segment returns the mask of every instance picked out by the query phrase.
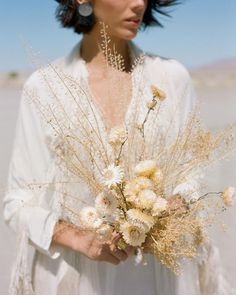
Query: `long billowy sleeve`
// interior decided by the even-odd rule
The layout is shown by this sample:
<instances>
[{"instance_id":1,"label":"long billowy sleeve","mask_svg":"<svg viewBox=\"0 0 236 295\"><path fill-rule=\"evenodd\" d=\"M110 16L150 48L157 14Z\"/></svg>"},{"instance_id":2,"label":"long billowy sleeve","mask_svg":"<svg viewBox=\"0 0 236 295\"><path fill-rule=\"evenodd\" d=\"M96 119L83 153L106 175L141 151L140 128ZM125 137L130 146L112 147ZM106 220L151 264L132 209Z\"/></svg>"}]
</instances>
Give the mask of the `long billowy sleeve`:
<instances>
[{"instance_id":1,"label":"long billowy sleeve","mask_svg":"<svg viewBox=\"0 0 236 295\"><path fill-rule=\"evenodd\" d=\"M178 112L179 127L182 128L186 123L189 115L194 111L197 106L199 102L196 90L194 86L192 77L191 77L190 73L186 67L176 60L169 60L170 66L171 66L170 75L170 79L172 79L174 84L174 91L177 98L178 110L179 114Z\"/></svg>"},{"instance_id":2,"label":"long billowy sleeve","mask_svg":"<svg viewBox=\"0 0 236 295\"><path fill-rule=\"evenodd\" d=\"M216 245L215 245L213 240L210 240L209 242L201 247L197 261L198 284L199 286L201 295L236 295L236 291L230 285L226 278L226 275L222 265L220 255L220 251ZM180 97L183 107L180 106L181 115L180 118L180 128L186 123L188 117L193 110L197 110L194 108L198 105L199 101L196 90L193 83L193 80L188 70L179 62L175 61L175 62L181 70L180 69L181 74L178 76L180 77L178 83L179 83ZM200 186L200 181L199 177L202 178L206 175L205 172L200 169L197 175L196 181ZM197 115L201 116L200 111ZM202 119L201 121L202 125L204 126ZM191 178L191 174L189 177Z\"/></svg>"},{"instance_id":3,"label":"long billowy sleeve","mask_svg":"<svg viewBox=\"0 0 236 295\"><path fill-rule=\"evenodd\" d=\"M12 155L9 167L8 182L6 193L3 201L4 209L3 213L5 222L17 233L19 242L14 274L12 276L12 287L11 294L18 294L16 290L19 286L19 281L24 279L23 268L28 266L21 264L25 263L26 249L28 242L36 248L37 250L54 259L60 255L60 247L51 244L54 227L59 218L57 213L50 209L51 195L45 190L35 190L29 189L29 184L36 183L43 181L48 181L48 177L52 179L50 175L50 170L52 173L52 160L45 139L45 130L42 123L42 119L38 111L33 103L29 101L28 92L36 93L37 75L33 74L26 82L23 89L18 116ZM25 290L29 287L25 286Z\"/></svg>"}]
</instances>

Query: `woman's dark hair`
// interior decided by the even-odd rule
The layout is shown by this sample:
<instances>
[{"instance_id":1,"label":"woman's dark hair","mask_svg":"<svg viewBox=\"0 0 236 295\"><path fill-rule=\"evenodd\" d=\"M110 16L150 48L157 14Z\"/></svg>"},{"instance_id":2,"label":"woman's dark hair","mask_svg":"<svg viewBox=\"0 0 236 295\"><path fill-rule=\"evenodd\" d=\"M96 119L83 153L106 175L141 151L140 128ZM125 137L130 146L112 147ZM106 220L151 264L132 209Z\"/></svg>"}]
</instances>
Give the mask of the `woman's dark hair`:
<instances>
[{"instance_id":1,"label":"woman's dark hair","mask_svg":"<svg viewBox=\"0 0 236 295\"><path fill-rule=\"evenodd\" d=\"M56 16L57 20L61 23L62 27L68 28L72 28L77 34L89 32L92 28L96 21L94 14L90 16L86 17L81 16L78 12L78 4L76 0L56 0L59 4L56 11ZM159 20L155 16L156 13L165 16L170 17L170 13L164 10L169 7L180 3L182 1L174 0L148 0L147 7L143 18L142 27L144 29L151 26L156 26L163 27Z\"/></svg>"}]
</instances>

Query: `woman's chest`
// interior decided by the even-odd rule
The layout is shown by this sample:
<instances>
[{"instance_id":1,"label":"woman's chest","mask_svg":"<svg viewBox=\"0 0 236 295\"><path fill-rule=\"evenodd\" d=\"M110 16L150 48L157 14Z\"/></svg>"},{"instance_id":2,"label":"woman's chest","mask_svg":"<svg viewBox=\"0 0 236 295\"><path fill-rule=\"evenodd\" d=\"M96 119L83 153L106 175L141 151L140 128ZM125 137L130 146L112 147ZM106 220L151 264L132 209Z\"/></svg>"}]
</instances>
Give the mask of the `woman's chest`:
<instances>
[{"instance_id":1,"label":"woman's chest","mask_svg":"<svg viewBox=\"0 0 236 295\"><path fill-rule=\"evenodd\" d=\"M84 149L87 156L98 154L99 147L112 151L109 142L109 133L113 127L123 124L127 129L131 139L135 144L132 145L132 150L138 149L140 141L144 135L140 130L141 126L145 134L145 139L148 144L157 144L156 138L162 133L175 131L178 127L177 116L175 112L176 105L175 100L176 100L172 85L165 77L161 71L157 71L153 72L144 67L136 70L132 75L127 74L117 75L110 75L104 78L95 75L91 75L89 81L85 79L76 80L70 79L66 80L54 93L51 97L52 105L48 108L52 113L53 132L56 130L57 135L53 140L63 139L65 145L70 144L75 145L75 150L79 149L81 156ZM154 97L152 90L153 86L163 91L166 95L166 100L159 100L158 97ZM154 108L150 108L150 103L154 100L158 101ZM129 143L129 139L123 149L125 151Z\"/></svg>"},{"instance_id":2,"label":"woman's chest","mask_svg":"<svg viewBox=\"0 0 236 295\"><path fill-rule=\"evenodd\" d=\"M127 111L132 100L133 89L132 78L131 73L121 72L114 72L112 71L103 76L99 75L90 75L90 78L88 82L92 102L104 123L107 128L110 129L115 126L120 125L124 123Z\"/></svg>"}]
</instances>

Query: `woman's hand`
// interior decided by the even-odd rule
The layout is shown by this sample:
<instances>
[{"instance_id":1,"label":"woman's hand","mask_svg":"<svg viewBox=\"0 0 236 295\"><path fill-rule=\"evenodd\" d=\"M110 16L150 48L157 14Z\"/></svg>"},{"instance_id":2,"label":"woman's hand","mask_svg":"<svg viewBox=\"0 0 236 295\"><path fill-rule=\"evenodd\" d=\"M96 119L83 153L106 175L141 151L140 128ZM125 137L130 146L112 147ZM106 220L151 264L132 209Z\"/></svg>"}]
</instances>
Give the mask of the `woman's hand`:
<instances>
[{"instance_id":1,"label":"woman's hand","mask_svg":"<svg viewBox=\"0 0 236 295\"><path fill-rule=\"evenodd\" d=\"M86 231L83 233L79 233L78 239L75 244L74 246L74 250L80 251L82 253L92 260L102 261L106 261L112 263L116 265L120 263L122 261L126 260L131 253L131 249L122 250L118 249L117 245L116 245L121 237L120 234L114 233L112 239L109 241L104 242L104 241L98 239L96 234L92 231Z\"/></svg>"},{"instance_id":2,"label":"woman's hand","mask_svg":"<svg viewBox=\"0 0 236 295\"><path fill-rule=\"evenodd\" d=\"M54 231L54 235L53 242L61 245L72 250L77 251L83 254L92 260L109 262L116 265L120 263L121 261L125 261L128 257L134 253L134 248L130 246L123 250L118 249L116 245L121 237L119 233L113 233L111 240L105 242L99 239L94 231L77 229L69 224L64 222L56 224Z\"/></svg>"}]
</instances>

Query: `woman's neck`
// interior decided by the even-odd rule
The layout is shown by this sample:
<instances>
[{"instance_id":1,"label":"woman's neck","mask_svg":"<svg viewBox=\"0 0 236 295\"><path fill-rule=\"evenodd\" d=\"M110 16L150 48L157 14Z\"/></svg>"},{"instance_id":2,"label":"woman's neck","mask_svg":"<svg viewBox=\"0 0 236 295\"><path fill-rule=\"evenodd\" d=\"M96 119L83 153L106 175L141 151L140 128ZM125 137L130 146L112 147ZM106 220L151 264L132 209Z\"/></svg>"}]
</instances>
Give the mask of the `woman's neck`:
<instances>
[{"instance_id":1,"label":"woman's neck","mask_svg":"<svg viewBox=\"0 0 236 295\"><path fill-rule=\"evenodd\" d=\"M98 68L104 66L104 59L105 55L99 47L103 40L100 31L101 28L98 28L98 29L84 35L82 40L81 51L80 53L82 58L92 67L94 68ZM128 71L130 70L131 64L130 56L129 51L129 45L127 40L124 40L116 38L109 36L111 40L112 41L108 44L108 48L110 48L112 53L114 51L113 47L115 44L116 53L121 55L124 61L125 70ZM108 66L108 70L109 72L109 68Z\"/></svg>"}]
</instances>

